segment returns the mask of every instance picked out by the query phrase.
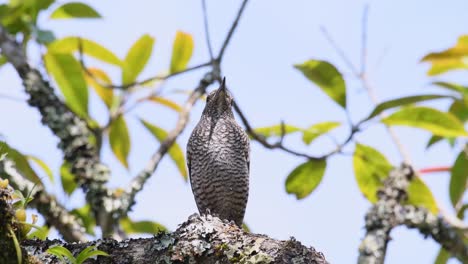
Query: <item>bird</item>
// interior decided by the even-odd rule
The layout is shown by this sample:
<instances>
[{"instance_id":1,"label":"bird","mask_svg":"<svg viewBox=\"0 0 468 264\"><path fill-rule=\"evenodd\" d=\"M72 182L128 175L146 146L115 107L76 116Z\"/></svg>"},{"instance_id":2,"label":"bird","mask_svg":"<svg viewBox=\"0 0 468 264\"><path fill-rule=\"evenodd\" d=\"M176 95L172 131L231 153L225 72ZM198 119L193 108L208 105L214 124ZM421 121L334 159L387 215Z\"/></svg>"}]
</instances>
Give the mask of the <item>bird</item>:
<instances>
[{"instance_id":1,"label":"bird","mask_svg":"<svg viewBox=\"0 0 468 264\"><path fill-rule=\"evenodd\" d=\"M242 226L248 199L249 189L250 154L250 141L248 136L241 126L235 120L232 108L234 101L226 86L224 77L220 87L207 95L205 107L199 121L192 132L187 145L187 163L192 191L200 214L210 214L233 222L239 226Z\"/></svg>"}]
</instances>

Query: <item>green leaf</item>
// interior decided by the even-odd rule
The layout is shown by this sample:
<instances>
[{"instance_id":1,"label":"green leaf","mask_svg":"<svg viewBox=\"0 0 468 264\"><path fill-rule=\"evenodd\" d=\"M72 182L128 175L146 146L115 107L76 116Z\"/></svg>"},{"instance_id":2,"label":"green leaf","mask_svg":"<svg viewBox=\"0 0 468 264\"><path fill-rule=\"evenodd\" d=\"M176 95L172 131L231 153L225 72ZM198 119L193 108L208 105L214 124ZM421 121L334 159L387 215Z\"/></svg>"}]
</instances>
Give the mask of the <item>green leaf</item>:
<instances>
[{"instance_id":1,"label":"green leaf","mask_svg":"<svg viewBox=\"0 0 468 264\"><path fill-rule=\"evenodd\" d=\"M451 171L451 175L449 188L450 192L450 198L452 203L455 208L463 196L464 192L466 191L466 187L468 182L468 148L461 151L452 167Z\"/></svg>"},{"instance_id":2,"label":"green leaf","mask_svg":"<svg viewBox=\"0 0 468 264\"><path fill-rule=\"evenodd\" d=\"M37 157L28 155L29 156L26 156L27 159L34 162L40 167L42 168L42 169L46 174L49 178L52 183L54 182L54 178L53 173L49 166L42 160Z\"/></svg>"},{"instance_id":3,"label":"green leaf","mask_svg":"<svg viewBox=\"0 0 468 264\"><path fill-rule=\"evenodd\" d=\"M452 114L444 112L428 107L406 107L383 119L382 122L388 125L404 125L424 129L429 131L436 135L449 137L452 136L467 136L468 134L465 130L462 123Z\"/></svg>"},{"instance_id":4,"label":"green leaf","mask_svg":"<svg viewBox=\"0 0 468 264\"><path fill-rule=\"evenodd\" d=\"M303 130L303 135L302 139L305 144L309 144L317 138L322 135L325 134L341 125L339 122L322 122L313 125L307 129Z\"/></svg>"},{"instance_id":5,"label":"green leaf","mask_svg":"<svg viewBox=\"0 0 468 264\"><path fill-rule=\"evenodd\" d=\"M80 208L72 209L71 213L81 219L85 228L87 233L94 236L95 234L94 229L96 225L95 219L93 215L89 204L86 204L86 205Z\"/></svg>"},{"instance_id":6,"label":"green leaf","mask_svg":"<svg viewBox=\"0 0 468 264\"><path fill-rule=\"evenodd\" d=\"M123 116L121 115L111 123L109 131L109 139L111 148L113 152L117 158L125 168L128 168L128 163L127 159L130 151L131 145L128 128L125 120Z\"/></svg>"},{"instance_id":7,"label":"green leaf","mask_svg":"<svg viewBox=\"0 0 468 264\"><path fill-rule=\"evenodd\" d=\"M71 169L69 164L67 163L63 163L60 169L61 181L63 190L64 190L67 195L71 195L77 187L77 184L75 180L75 176L71 173Z\"/></svg>"},{"instance_id":8,"label":"green leaf","mask_svg":"<svg viewBox=\"0 0 468 264\"><path fill-rule=\"evenodd\" d=\"M39 229L37 229L27 235L28 240L29 239L33 239L36 238L41 240L45 240L47 237L49 233L49 228L46 226L44 226Z\"/></svg>"},{"instance_id":9,"label":"green leaf","mask_svg":"<svg viewBox=\"0 0 468 264\"><path fill-rule=\"evenodd\" d=\"M389 162L379 151L369 146L357 143L353 157L353 166L356 180L359 188L363 194L370 202L375 203L377 200L377 190L383 185L383 181L388 175L393 166Z\"/></svg>"},{"instance_id":10,"label":"green leaf","mask_svg":"<svg viewBox=\"0 0 468 264\"><path fill-rule=\"evenodd\" d=\"M64 257L73 264L76 264L76 260L72 253L66 248L62 246L53 246L53 247L48 248L46 252L50 254L54 255L58 257L62 260L64 260Z\"/></svg>"},{"instance_id":11,"label":"green leaf","mask_svg":"<svg viewBox=\"0 0 468 264\"><path fill-rule=\"evenodd\" d=\"M449 109L449 112L456 116L461 122L465 122L468 121L468 104L461 100L457 100L453 102Z\"/></svg>"},{"instance_id":12,"label":"green leaf","mask_svg":"<svg viewBox=\"0 0 468 264\"><path fill-rule=\"evenodd\" d=\"M98 251L96 246L89 246L79 253L79 254L76 259L76 263L79 264L81 264L86 260L92 257L97 256L109 256L106 252L99 250Z\"/></svg>"},{"instance_id":13,"label":"green leaf","mask_svg":"<svg viewBox=\"0 0 468 264\"><path fill-rule=\"evenodd\" d=\"M192 36L190 34L182 32L183 31L178 31L174 40L172 54L170 69L170 74L184 70L188 64L193 52L194 45Z\"/></svg>"},{"instance_id":14,"label":"green leaf","mask_svg":"<svg viewBox=\"0 0 468 264\"><path fill-rule=\"evenodd\" d=\"M451 98L451 96L441 95L419 95L415 96L411 96L399 98L383 102L377 105L371 113L364 121L368 120L378 115L384 111L388 109L411 104L423 101L425 101L443 98Z\"/></svg>"},{"instance_id":15,"label":"green leaf","mask_svg":"<svg viewBox=\"0 0 468 264\"><path fill-rule=\"evenodd\" d=\"M91 7L86 4L78 2L72 2L64 4L55 10L54 10L50 16L50 18L55 19L59 19L82 18L101 18L101 15Z\"/></svg>"},{"instance_id":16,"label":"green leaf","mask_svg":"<svg viewBox=\"0 0 468 264\"><path fill-rule=\"evenodd\" d=\"M122 66L122 61L111 51L98 43L88 39L77 37L69 36L55 41L51 43L47 46L49 52L54 53L66 53L68 54L80 51L80 45L83 53L90 56L107 63L118 66Z\"/></svg>"},{"instance_id":17,"label":"green leaf","mask_svg":"<svg viewBox=\"0 0 468 264\"><path fill-rule=\"evenodd\" d=\"M326 166L326 162L325 158L320 160L311 160L304 163L295 168L288 176L285 184L287 193L295 195L297 199L302 199L306 197L312 193L317 187L321 182L325 172Z\"/></svg>"},{"instance_id":18,"label":"green leaf","mask_svg":"<svg viewBox=\"0 0 468 264\"><path fill-rule=\"evenodd\" d=\"M346 108L346 89L345 82L341 74L336 67L329 63L325 61L315 60L309 60L301 64L297 64L293 66L302 72L309 80L313 82L318 86L331 98L337 103L344 108Z\"/></svg>"},{"instance_id":19,"label":"green leaf","mask_svg":"<svg viewBox=\"0 0 468 264\"><path fill-rule=\"evenodd\" d=\"M143 35L140 39L135 42L128 52L124 61L123 67L122 78L122 83L125 85L133 83L145 67L148 61L151 56L155 40L154 38L148 35Z\"/></svg>"},{"instance_id":20,"label":"green leaf","mask_svg":"<svg viewBox=\"0 0 468 264\"><path fill-rule=\"evenodd\" d=\"M441 247L434 263L435 264L446 264L450 258L452 256L442 247Z\"/></svg>"},{"instance_id":21,"label":"green leaf","mask_svg":"<svg viewBox=\"0 0 468 264\"><path fill-rule=\"evenodd\" d=\"M48 52L44 57L47 70L55 79L64 97L66 102L74 112L83 117L88 117L88 91L81 67L78 61L70 54L57 54Z\"/></svg>"},{"instance_id":22,"label":"green leaf","mask_svg":"<svg viewBox=\"0 0 468 264\"><path fill-rule=\"evenodd\" d=\"M432 84L440 87L445 88L449 90L454 91L464 96L467 96L468 94L468 87L453 83L443 82L433 82Z\"/></svg>"},{"instance_id":23,"label":"green leaf","mask_svg":"<svg viewBox=\"0 0 468 264\"><path fill-rule=\"evenodd\" d=\"M21 175L25 177L32 182L41 186L43 185L40 178L32 168L26 156L21 153L17 150L9 146L7 143L0 141L0 147L1 155L9 159L13 162L16 169Z\"/></svg>"},{"instance_id":24,"label":"green leaf","mask_svg":"<svg viewBox=\"0 0 468 264\"><path fill-rule=\"evenodd\" d=\"M188 177L188 173L186 169L185 158L184 153L179 145L175 142L174 142L168 151L169 155L176 165L179 171L186 181ZM159 142L163 142L167 137L168 133L163 129L152 124L144 120L140 120L142 123L152 134Z\"/></svg>"},{"instance_id":25,"label":"green leaf","mask_svg":"<svg viewBox=\"0 0 468 264\"><path fill-rule=\"evenodd\" d=\"M150 221L133 221L129 218L127 217L120 220L120 224L123 230L126 234L135 234L139 233L158 234L158 233L167 231L167 229L162 225L158 223Z\"/></svg>"},{"instance_id":26,"label":"green leaf","mask_svg":"<svg viewBox=\"0 0 468 264\"><path fill-rule=\"evenodd\" d=\"M265 137L279 137L282 135L283 131L283 125L279 124L278 125L256 128L253 130L258 134L262 135ZM285 135L300 131L301 131L301 128L295 126L284 124L284 133Z\"/></svg>"},{"instance_id":27,"label":"green leaf","mask_svg":"<svg viewBox=\"0 0 468 264\"><path fill-rule=\"evenodd\" d=\"M413 205L420 207L423 207L429 210L431 213L436 214L438 213L438 209L437 204L434 198L432 193L427 185L418 177L414 177L410 183L407 190L408 192L408 199L407 203Z\"/></svg>"},{"instance_id":28,"label":"green leaf","mask_svg":"<svg viewBox=\"0 0 468 264\"><path fill-rule=\"evenodd\" d=\"M448 49L441 52L431 53L425 56L422 60L424 62L428 62L432 64L428 72L428 75L436 75L444 73L451 70L468 69L468 63L467 59L468 53L468 35L464 35L459 38L457 44L453 47Z\"/></svg>"},{"instance_id":29,"label":"green leaf","mask_svg":"<svg viewBox=\"0 0 468 264\"><path fill-rule=\"evenodd\" d=\"M113 90L110 88L102 86L105 85L111 85L112 82L109 76L103 71L99 69L95 68L89 68L87 69L93 77L85 75L85 79L88 84L94 89L97 94L109 109L113 106L114 96Z\"/></svg>"},{"instance_id":30,"label":"green leaf","mask_svg":"<svg viewBox=\"0 0 468 264\"><path fill-rule=\"evenodd\" d=\"M152 96L147 99L147 100L155 103L163 105L175 111L180 113L182 110L182 106L181 106L175 102L166 98L165 98L158 96Z\"/></svg>"}]
</instances>

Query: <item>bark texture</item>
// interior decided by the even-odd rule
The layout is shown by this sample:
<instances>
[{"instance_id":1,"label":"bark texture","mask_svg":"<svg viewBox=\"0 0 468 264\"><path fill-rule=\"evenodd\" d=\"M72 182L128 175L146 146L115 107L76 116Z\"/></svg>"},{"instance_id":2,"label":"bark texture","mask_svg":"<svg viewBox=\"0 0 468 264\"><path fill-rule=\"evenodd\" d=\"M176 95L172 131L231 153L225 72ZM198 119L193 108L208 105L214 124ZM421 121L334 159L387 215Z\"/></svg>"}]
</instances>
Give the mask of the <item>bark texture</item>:
<instances>
[{"instance_id":1,"label":"bark texture","mask_svg":"<svg viewBox=\"0 0 468 264\"><path fill-rule=\"evenodd\" d=\"M82 244L72 243L68 244L58 240L48 240L44 241L36 240L25 241L22 245L29 255L37 260L46 263L60 263L59 259L52 255L45 253L48 248L55 245L62 245L71 251L75 256L85 248L89 246L97 246L99 250L107 252L110 256L106 257L100 256L85 263L116 263L120 264L133 263L216 263L310 263L324 264L328 263L325 259L324 255L313 248L304 246L293 238L285 241L275 240L264 235L248 233L239 228L232 222L223 221L216 217L208 216L199 216L194 214L186 222L182 223L174 233L162 233L150 238L131 239L118 242L112 239L99 240Z\"/></svg>"}]
</instances>

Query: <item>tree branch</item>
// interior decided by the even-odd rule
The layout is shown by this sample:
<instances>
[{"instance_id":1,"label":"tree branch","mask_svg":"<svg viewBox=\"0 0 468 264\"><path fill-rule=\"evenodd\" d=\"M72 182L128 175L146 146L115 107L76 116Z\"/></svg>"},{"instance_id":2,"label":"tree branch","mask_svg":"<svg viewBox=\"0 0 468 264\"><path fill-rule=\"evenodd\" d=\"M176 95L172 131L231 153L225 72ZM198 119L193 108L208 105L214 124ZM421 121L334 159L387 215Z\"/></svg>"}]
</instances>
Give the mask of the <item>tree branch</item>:
<instances>
[{"instance_id":1,"label":"tree branch","mask_svg":"<svg viewBox=\"0 0 468 264\"><path fill-rule=\"evenodd\" d=\"M222 59L224 55L226 49L231 40L232 37L237 27L241 17L245 9L248 0L244 0L242 3L241 7L239 9L236 17L223 43L219 53L216 60L219 62L217 63L221 62Z\"/></svg>"},{"instance_id":2,"label":"tree branch","mask_svg":"<svg viewBox=\"0 0 468 264\"><path fill-rule=\"evenodd\" d=\"M20 45L8 33L4 27L0 26L0 46L1 52L14 67L22 79L26 91L30 97L28 100L29 105L37 108L41 114L43 124L47 125L60 140L58 146L63 152L65 161L70 165L72 173L76 176L76 180L85 191L87 200L96 216L98 224L105 230L111 225L110 214L113 211L112 194L104 185L107 181L110 173L108 167L100 162L99 155L95 145L91 144L89 138L92 138L92 133L87 126L86 122L80 118L74 113L58 98L50 84L44 80L39 71L33 68L29 65Z\"/></svg>"},{"instance_id":3,"label":"tree branch","mask_svg":"<svg viewBox=\"0 0 468 264\"><path fill-rule=\"evenodd\" d=\"M110 239L100 240L82 244L65 244L58 240L46 241L33 240L25 241L22 245L30 255L39 261L49 263L60 263L59 259L44 252L53 245L61 245L68 248L75 256L88 246L98 246L98 249L106 252L111 256L107 257L98 256L97 260L89 260L87 263L175 263L203 263L207 264L242 263L300 263L323 264L328 263L322 253L318 252L313 248L307 248L293 238L286 241L274 240L264 235L250 234L238 228L235 224L223 221L216 217L193 215L173 233L161 233L151 238L144 238L127 240L120 242Z\"/></svg>"},{"instance_id":4,"label":"tree branch","mask_svg":"<svg viewBox=\"0 0 468 264\"><path fill-rule=\"evenodd\" d=\"M208 17L206 4L206 0L202 0L202 5L203 17L205 36L207 45L210 58L211 61L215 60L214 59L213 51L211 41L209 29Z\"/></svg>"},{"instance_id":5,"label":"tree branch","mask_svg":"<svg viewBox=\"0 0 468 264\"><path fill-rule=\"evenodd\" d=\"M67 209L62 205L52 196L47 193L42 185L37 185L23 177L16 169L14 162L6 158L0 162L0 176L9 180L11 186L16 190L20 190L25 196L30 192L34 199L28 204L37 209L40 214L45 218L47 224L55 227L67 242L82 242L87 241L81 221L67 211Z\"/></svg>"},{"instance_id":6,"label":"tree branch","mask_svg":"<svg viewBox=\"0 0 468 264\"><path fill-rule=\"evenodd\" d=\"M390 233L392 229L400 225L404 225L410 228L416 228L423 234L427 236L430 235L448 251L462 261L468 259L468 247L458 233L456 229L446 223L443 219L432 214L425 209L410 205L402 205L408 199L407 189L411 180L414 176L413 170L408 165L403 166L390 172L389 175L384 182L384 186L378 191L378 201L369 211L366 216L366 234L359 248L359 256L358 263L384 263L387 246L390 239Z\"/></svg>"}]
</instances>

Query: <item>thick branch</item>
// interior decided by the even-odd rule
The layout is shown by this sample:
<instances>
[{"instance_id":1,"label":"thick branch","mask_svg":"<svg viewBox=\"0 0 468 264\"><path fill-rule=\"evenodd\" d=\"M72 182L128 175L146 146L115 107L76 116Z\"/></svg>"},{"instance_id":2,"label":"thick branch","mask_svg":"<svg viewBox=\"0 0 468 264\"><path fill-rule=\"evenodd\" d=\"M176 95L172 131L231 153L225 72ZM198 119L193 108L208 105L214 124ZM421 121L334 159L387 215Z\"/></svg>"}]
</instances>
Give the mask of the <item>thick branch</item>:
<instances>
[{"instance_id":1,"label":"thick branch","mask_svg":"<svg viewBox=\"0 0 468 264\"><path fill-rule=\"evenodd\" d=\"M14 162L6 158L0 162L0 174L1 178L9 179L10 184L13 188L22 192L25 197L30 191L34 199L28 204L37 210L45 219L47 224L55 227L67 242L80 242L87 241L84 233L84 229L78 218L68 212L66 208L57 201L56 198L48 194L44 189L42 185L36 185L22 176L16 169Z\"/></svg>"},{"instance_id":2,"label":"thick branch","mask_svg":"<svg viewBox=\"0 0 468 264\"><path fill-rule=\"evenodd\" d=\"M50 84L44 80L40 73L29 65L20 45L7 32L1 25L0 27L0 48L2 53L14 67L22 79L26 91L30 96L28 103L39 110L42 116L42 122L49 127L56 136L60 139L59 148L63 151L65 161L71 166L71 171L77 178L78 183L86 190L86 198L89 203L98 217L98 223L102 226L106 226L108 222L107 217L112 210L111 193L103 184L109 179L109 168L100 162L99 155L95 146L88 140L92 137L92 133L88 128L86 122L80 118L75 114L58 98Z\"/></svg>"},{"instance_id":3,"label":"thick branch","mask_svg":"<svg viewBox=\"0 0 468 264\"><path fill-rule=\"evenodd\" d=\"M233 223L222 221L218 217L193 215L174 232L167 234L159 234L152 238L136 239L127 240L120 242L110 239L102 240L81 244L64 244L60 241L56 240L41 241L37 240L27 241L22 244L28 253L45 263L60 263L58 259L44 252L52 245L62 245L67 248L75 255L90 245L96 245L99 249L108 253L111 257L101 257L88 263L187 263L202 263L206 264L215 263L309 263L327 263L322 253L318 252L313 248L307 248L293 238L286 241L275 240L263 235L251 234L240 229Z\"/></svg>"},{"instance_id":4,"label":"thick branch","mask_svg":"<svg viewBox=\"0 0 468 264\"><path fill-rule=\"evenodd\" d=\"M384 187L379 190L378 195L379 200L370 210L366 216L366 234L359 248L359 256L358 263L384 263L385 256L390 233L393 228L400 225L404 225L410 228L416 228L426 236L430 235L448 251L462 261L468 260L468 247L460 236L455 228L446 223L443 219L432 214L425 209L403 204L407 199L407 194L406 190L411 180L414 175L412 169L408 166L404 165L400 168L392 171L384 183Z\"/></svg>"}]
</instances>

